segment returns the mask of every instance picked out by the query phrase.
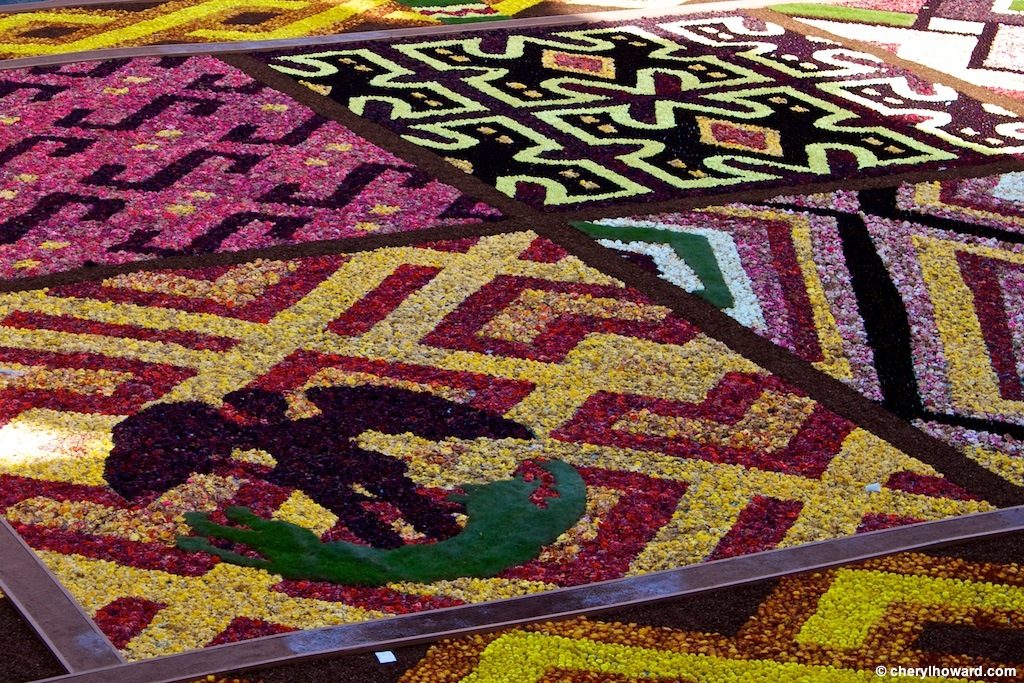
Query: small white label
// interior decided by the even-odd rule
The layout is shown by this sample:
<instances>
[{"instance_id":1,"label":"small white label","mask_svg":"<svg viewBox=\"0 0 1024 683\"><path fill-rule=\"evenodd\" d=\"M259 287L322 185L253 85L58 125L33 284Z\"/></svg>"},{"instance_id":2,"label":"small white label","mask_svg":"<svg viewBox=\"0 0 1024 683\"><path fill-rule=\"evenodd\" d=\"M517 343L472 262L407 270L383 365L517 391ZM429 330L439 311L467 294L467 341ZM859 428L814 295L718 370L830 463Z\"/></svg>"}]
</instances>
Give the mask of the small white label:
<instances>
[{"instance_id":1,"label":"small white label","mask_svg":"<svg viewBox=\"0 0 1024 683\"><path fill-rule=\"evenodd\" d=\"M392 651L383 651L379 652L376 652L375 655L379 663L383 664L388 663L393 663L397 661L396 657Z\"/></svg>"},{"instance_id":2,"label":"small white label","mask_svg":"<svg viewBox=\"0 0 1024 683\"><path fill-rule=\"evenodd\" d=\"M880 493L882 489L882 485L878 482L874 482L869 484L865 486L865 491L873 493Z\"/></svg>"}]
</instances>

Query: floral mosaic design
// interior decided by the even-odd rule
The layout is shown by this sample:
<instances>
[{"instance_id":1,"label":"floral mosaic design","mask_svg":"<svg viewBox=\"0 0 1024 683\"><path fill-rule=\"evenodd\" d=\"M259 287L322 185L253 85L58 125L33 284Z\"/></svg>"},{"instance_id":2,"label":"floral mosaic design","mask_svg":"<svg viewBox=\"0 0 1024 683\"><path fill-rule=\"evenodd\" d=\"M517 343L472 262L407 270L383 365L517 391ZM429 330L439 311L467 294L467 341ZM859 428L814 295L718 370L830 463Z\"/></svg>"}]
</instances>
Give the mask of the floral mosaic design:
<instances>
[{"instance_id":1,"label":"floral mosaic design","mask_svg":"<svg viewBox=\"0 0 1024 683\"><path fill-rule=\"evenodd\" d=\"M902 57L1019 100L1024 99L1024 10L1009 0L911 0L899 2L887 0L844 0L836 4L797 3L778 5L771 9L793 15L804 22L843 37L872 43L892 51Z\"/></svg>"},{"instance_id":2,"label":"floral mosaic design","mask_svg":"<svg viewBox=\"0 0 1024 683\"><path fill-rule=\"evenodd\" d=\"M932 168L955 162L962 167L1024 153L1024 124L1011 112L976 101L944 85L929 83L878 58L820 38L809 38L743 14L658 18L626 24L590 24L582 27L489 32L486 41L476 33L257 55L280 72L446 159L450 164L535 207L553 210L647 202Z\"/></svg>"},{"instance_id":3,"label":"floral mosaic design","mask_svg":"<svg viewBox=\"0 0 1024 683\"><path fill-rule=\"evenodd\" d=\"M571 12L576 5L602 5L610 9L639 6L638 0L524 0L292 0L286 3L270 0L204 0L200 2L168 0L160 2L120 2L116 4L50 7L5 14L0 19L0 59L81 53L104 49L134 47L171 43L195 44L246 41L267 41L388 28L416 27L504 19L525 13L537 15ZM0 6L14 5L28 0L0 0Z\"/></svg>"},{"instance_id":4,"label":"floral mosaic design","mask_svg":"<svg viewBox=\"0 0 1024 683\"><path fill-rule=\"evenodd\" d=\"M805 212L783 211L771 206L730 205L693 211L634 218L617 218L575 223L576 227L647 271L655 273L684 290L698 294L730 316L822 370L853 384L869 397L880 398L878 380L843 253L837 222L829 217Z\"/></svg>"},{"instance_id":5,"label":"floral mosaic design","mask_svg":"<svg viewBox=\"0 0 1024 683\"><path fill-rule=\"evenodd\" d=\"M907 553L717 595L662 603L642 611L590 619L580 618L438 643L399 679L404 683L571 680L578 681L700 680L705 681L768 680L814 680L859 683L878 679L876 667L954 667L962 671L949 677L922 679L970 681L1020 680L1021 664L1017 623L1024 615L1024 587L1018 562L966 559L936 551L930 554ZM728 617L691 616L688 608L708 612L723 611ZM923 680L915 676L885 675L899 681ZM1000 675L985 676L989 668L1002 670Z\"/></svg>"},{"instance_id":6,"label":"floral mosaic design","mask_svg":"<svg viewBox=\"0 0 1024 683\"><path fill-rule=\"evenodd\" d=\"M895 188L779 198L763 205L734 205L639 219L612 219L577 225L627 258L715 304L741 322L948 442L1013 482L1023 482L1020 335L1021 260L1024 229L1024 175L1013 173L999 176L908 184ZM730 294L727 303L708 296L705 279ZM703 266L704 280L689 263L700 258L717 267ZM689 236L690 244L679 243L676 236Z\"/></svg>"},{"instance_id":7,"label":"floral mosaic design","mask_svg":"<svg viewBox=\"0 0 1024 683\"><path fill-rule=\"evenodd\" d=\"M265 85L211 57L168 57L110 61L3 71L0 82L0 278L40 275L90 265L124 263L160 257L190 255L480 222L499 218L500 214Z\"/></svg>"},{"instance_id":8,"label":"floral mosaic design","mask_svg":"<svg viewBox=\"0 0 1024 683\"><path fill-rule=\"evenodd\" d=\"M679 318L529 231L338 255L174 271L137 272L97 281L3 295L0 299L0 510L130 660L263 635L532 593L991 508L981 491L965 491L925 464L832 411ZM176 543L196 530L185 513L203 512L221 526L230 506L244 506L261 519L288 522L325 541L386 546L437 543L466 522L458 495L517 475L540 482L539 502L545 497L545 462L571 465L587 486L583 515L535 557L492 576L366 586L288 578ZM339 457L352 464L344 496L325 499L318 471ZM330 397L381 397L353 414ZM466 414L456 427L430 417L434 405ZM158 425L173 415L180 438L172 442ZM362 476L362 466L390 471L383 480ZM217 547L251 557L252 546Z\"/></svg>"}]
</instances>

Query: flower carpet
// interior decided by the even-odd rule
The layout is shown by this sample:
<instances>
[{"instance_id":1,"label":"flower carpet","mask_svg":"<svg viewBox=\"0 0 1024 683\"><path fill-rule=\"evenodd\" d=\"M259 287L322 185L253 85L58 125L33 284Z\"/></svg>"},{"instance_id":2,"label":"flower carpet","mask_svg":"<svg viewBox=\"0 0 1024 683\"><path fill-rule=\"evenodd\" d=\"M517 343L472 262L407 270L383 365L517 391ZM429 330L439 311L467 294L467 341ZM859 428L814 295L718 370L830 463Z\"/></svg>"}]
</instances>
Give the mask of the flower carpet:
<instances>
[{"instance_id":1,"label":"flower carpet","mask_svg":"<svg viewBox=\"0 0 1024 683\"><path fill-rule=\"evenodd\" d=\"M1012 0L900 0L844 0L837 4L793 3L776 6L775 10L797 17L802 21L846 38L873 43L904 57L1016 99L1024 99L1024 6Z\"/></svg>"},{"instance_id":2,"label":"flower carpet","mask_svg":"<svg viewBox=\"0 0 1024 683\"><path fill-rule=\"evenodd\" d=\"M643 7L648 5L637 0L245 0L225 0L141 2L135 1L76 6L74 0L57 6L24 10L0 18L0 60L86 52L102 49L149 46L170 43L193 44L268 41L389 28L422 27L526 17ZM18 1L2 0L0 4L18 11ZM662 2L665 7L684 2Z\"/></svg>"},{"instance_id":3,"label":"flower carpet","mask_svg":"<svg viewBox=\"0 0 1024 683\"><path fill-rule=\"evenodd\" d=\"M40 275L92 265L113 264L177 255L190 255L486 221L501 217L499 212L438 181L421 170L220 61L209 57L173 58L164 57L32 68L4 72L5 112L0 121L2 184L0 191L0 278Z\"/></svg>"},{"instance_id":4,"label":"flower carpet","mask_svg":"<svg viewBox=\"0 0 1024 683\"><path fill-rule=\"evenodd\" d=\"M248 683L317 683L371 680L392 683L418 683L516 681L775 680L876 681L875 667L1015 668L1018 673L988 676L966 673L922 678L929 681L1021 680L1020 620L1024 606L1021 579L1021 536L900 554L826 570L559 622L549 622L432 644L395 650L396 664L380 665L371 653L234 674ZM893 676L898 681L922 680L921 676Z\"/></svg>"},{"instance_id":5,"label":"flower carpet","mask_svg":"<svg viewBox=\"0 0 1024 683\"><path fill-rule=\"evenodd\" d=\"M866 53L852 51L823 38L808 38L758 18L734 14L550 29L406 40L257 57L272 67L446 159L450 164L537 208L552 209L623 205L838 179L850 179L937 168L954 160L961 167L990 162L1024 152L1024 121L1007 110L981 104L946 87L925 82Z\"/></svg>"},{"instance_id":6,"label":"flower carpet","mask_svg":"<svg viewBox=\"0 0 1024 683\"><path fill-rule=\"evenodd\" d=\"M1024 379L1020 305L1024 291L1024 119L996 96L819 34L770 10L686 11L640 19L583 18L544 24L556 3L496 3L489 12L533 18L497 29L427 26L488 18L474 6L316 2L227 3L220 0L0 11L0 56L55 56L54 62L0 66L0 494L0 542L81 608L74 616L125 669L183 662L172 674L196 679L196 651L253 665L252 642L312 655L334 639L438 619L417 641L448 631L437 624L551 601L533 622L564 615L572 595L611 608L601 589L720 571L711 588L773 551L751 587L687 598L706 621L671 603L597 617L539 624L408 650L390 674L408 681L515 680L774 680L869 680L875 664L1016 664L1019 551L884 551L885 543L973 521L976 535L1024 500ZM330 41L337 32L419 22L422 32ZM200 41L269 41L226 56L179 50ZM861 543L866 562L800 574ZM58 655L73 629L32 617ZM140 51L118 56L57 54L126 46ZM325 44L277 44L274 39L324 35ZM201 669L221 677L246 666Z\"/></svg>"},{"instance_id":7,"label":"flower carpet","mask_svg":"<svg viewBox=\"0 0 1024 683\"><path fill-rule=\"evenodd\" d=\"M1024 605L1019 565L1013 561L973 560L967 548L968 559L954 552L903 554L714 595L631 612L543 624L438 644L400 679L403 683L469 680L483 682L508 680L506 672L515 671L518 680L624 681L645 680L782 680L877 681L876 667L1003 668L1019 672L1022 659L1018 624ZM931 677L927 680L1022 680L1011 673L988 677L969 674ZM913 675L895 680L921 680Z\"/></svg>"},{"instance_id":8,"label":"flower carpet","mask_svg":"<svg viewBox=\"0 0 1024 683\"><path fill-rule=\"evenodd\" d=\"M0 20L0 55L7 58L82 52L99 49L142 46L163 42L196 43L284 39L384 26L422 26L440 22L430 15L441 12L441 7L429 7L420 12L413 6L387 0L306 0L286 2L236 2L232 0L209 0L197 3L172 0L170 2L120 3L99 8L69 6L30 10L9 14ZM485 13L499 17L508 16L480 1L476 15Z\"/></svg>"},{"instance_id":9,"label":"flower carpet","mask_svg":"<svg viewBox=\"0 0 1024 683\"><path fill-rule=\"evenodd\" d=\"M1024 174L1012 173L998 176L911 184L862 191L780 197L763 204L735 204L681 213L580 223L576 226L637 264L716 305L741 322L959 448L968 455L1015 482L1023 482L1018 347L1020 316L1017 304L1024 221Z\"/></svg>"},{"instance_id":10,"label":"flower carpet","mask_svg":"<svg viewBox=\"0 0 1024 683\"><path fill-rule=\"evenodd\" d=\"M140 272L99 281L3 295L0 359L16 376L5 378L0 437L12 445L2 463L4 514L127 656L138 659L291 628L307 628L542 591L985 509L984 491L968 491L671 314L530 231L290 261L259 261L201 270ZM310 549L305 572L270 568L210 546L182 548L179 537L219 533L181 518L184 512L223 512L233 505L316 532L324 540L368 543L381 548L453 538L463 509L445 500L448 493L523 473L548 480L537 464L554 460L574 466L585 487L583 507L543 549L476 578L390 574L363 588L315 572ZM212 594L201 616L194 611L197 598ZM885 485L877 495L863 489L875 480ZM324 419L331 435L314 432Z\"/></svg>"}]
</instances>

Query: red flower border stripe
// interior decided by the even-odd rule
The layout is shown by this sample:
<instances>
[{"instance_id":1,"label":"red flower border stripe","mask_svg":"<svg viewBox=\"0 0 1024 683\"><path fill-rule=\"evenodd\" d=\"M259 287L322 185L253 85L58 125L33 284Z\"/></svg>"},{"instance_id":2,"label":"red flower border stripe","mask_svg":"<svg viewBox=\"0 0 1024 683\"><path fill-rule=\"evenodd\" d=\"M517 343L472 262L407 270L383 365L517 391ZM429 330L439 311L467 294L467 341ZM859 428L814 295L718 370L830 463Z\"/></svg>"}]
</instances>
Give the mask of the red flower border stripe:
<instances>
[{"instance_id":1,"label":"red flower border stripe","mask_svg":"<svg viewBox=\"0 0 1024 683\"><path fill-rule=\"evenodd\" d=\"M109 337L135 339L155 342L172 343L194 350L226 351L237 345L238 340L225 337L178 330L156 330L134 325L119 324L85 320L69 316L53 315L17 311L10 314L0 322L2 326L21 329L40 330L50 330L71 333L100 335Z\"/></svg>"},{"instance_id":2,"label":"red flower border stripe","mask_svg":"<svg viewBox=\"0 0 1024 683\"><path fill-rule=\"evenodd\" d=\"M297 351L277 365L257 383L259 388L275 392L284 392L302 385L316 372L325 368L333 367L349 372L366 373L388 378L432 386L466 389L471 392L466 403L472 407L503 415L534 390L534 385L530 382L495 377L481 373L462 371L451 371L434 367L318 353L309 351Z\"/></svg>"},{"instance_id":3,"label":"red flower border stripe","mask_svg":"<svg viewBox=\"0 0 1024 683\"><path fill-rule=\"evenodd\" d=\"M803 506L803 502L792 500L783 500L766 496L755 496L741 512L735 524L707 559L716 560L767 550L775 548L795 521Z\"/></svg>"},{"instance_id":4,"label":"red flower border stripe","mask_svg":"<svg viewBox=\"0 0 1024 683\"><path fill-rule=\"evenodd\" d=\"M669 344L685 344L700 332L692 325L673 315L654 323L568 314L555 319L529 343L482 337L479 332L492 318L495 312L505 310L525 291L555 292L641 303L649 303L639 292L621 287L561 282L514 276L500 276L463 301L459 308L447 316L438 327L422 339L423 343L445 348L481 352L548 362L560 362L586 335L594 333L617 334Z\"/></svg>"},{"instance_id":5,"label":"red flower border stripe","mask_svg":"<svg viewBox=\"0 0 1024 683\"><path fill-rule=\"evenodd\" d=\"M429 283L443 269L435 267L405 264L399 267L374 290L351 306L344 314L329 324L328 329L337 334L347 336L355 336L364 334L401 304L407 297Z\"/></svg>"}]
</instances>

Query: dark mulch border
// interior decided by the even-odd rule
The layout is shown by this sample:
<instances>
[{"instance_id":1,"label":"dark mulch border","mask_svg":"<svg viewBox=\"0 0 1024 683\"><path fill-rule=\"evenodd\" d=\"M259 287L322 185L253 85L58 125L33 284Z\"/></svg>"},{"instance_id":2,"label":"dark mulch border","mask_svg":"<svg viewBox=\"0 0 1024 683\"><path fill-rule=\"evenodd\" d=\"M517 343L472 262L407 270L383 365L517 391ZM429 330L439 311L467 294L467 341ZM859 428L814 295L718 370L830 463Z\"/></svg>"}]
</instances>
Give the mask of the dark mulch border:
<instances>
[{"instance_id":1,"label":"dark mulch border","mask_svg":"<svg viewBox=\"0 0 1024 683\"><path fill-rule=\"evenodd\" d=\"M22 618L9 599L0 597L0 683L24 683L49 677L62 675L65 671L56 658L36 635Z\"/></svg>"}]
</instances>

